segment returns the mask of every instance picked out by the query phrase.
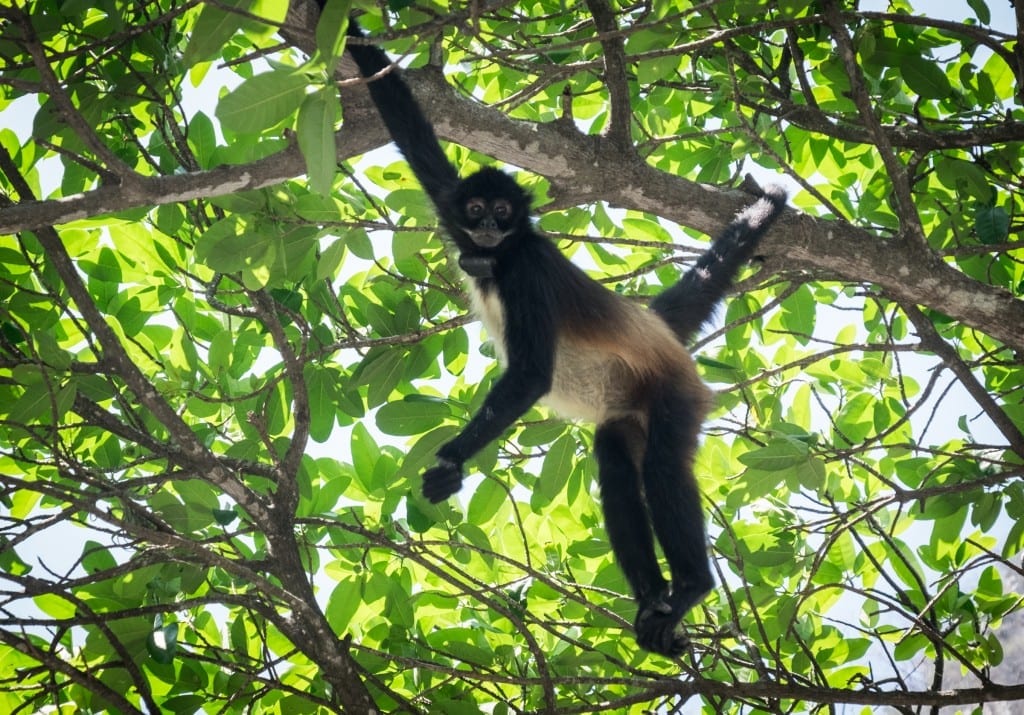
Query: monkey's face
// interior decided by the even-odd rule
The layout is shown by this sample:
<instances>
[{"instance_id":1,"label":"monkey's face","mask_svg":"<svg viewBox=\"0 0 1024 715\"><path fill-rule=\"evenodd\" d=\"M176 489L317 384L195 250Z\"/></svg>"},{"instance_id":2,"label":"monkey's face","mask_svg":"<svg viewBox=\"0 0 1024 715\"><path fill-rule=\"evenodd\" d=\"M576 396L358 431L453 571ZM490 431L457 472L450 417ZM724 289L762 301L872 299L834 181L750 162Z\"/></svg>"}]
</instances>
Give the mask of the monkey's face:
<instances>
[{"instance_id":1,"label":"monkey's face","mask_svg":"<svg viewBox=\"0 0 1024 715\"><path fill-rule=\"evenodd\" d=\"M514 211L511 201L505 198L488 199L481 197L471 197L466 202L464 208L464 228L474 243L481 248L495 248L515 231L515 226L512 222Z\"/></svg>"},{"instance_id":2,"label":"monkey's face","mask_svg":"<svg viewBox=\"0 0 1024 715\"><path fill-rule=\"evenodd\" d=\"M526 194L514 179L498 169L486 168L462 181L454 196L455 208L460 219L460 226L477 247L487 249L495 249L519 231L528 220L529 202Z\"/></svg>"}]
</instances>

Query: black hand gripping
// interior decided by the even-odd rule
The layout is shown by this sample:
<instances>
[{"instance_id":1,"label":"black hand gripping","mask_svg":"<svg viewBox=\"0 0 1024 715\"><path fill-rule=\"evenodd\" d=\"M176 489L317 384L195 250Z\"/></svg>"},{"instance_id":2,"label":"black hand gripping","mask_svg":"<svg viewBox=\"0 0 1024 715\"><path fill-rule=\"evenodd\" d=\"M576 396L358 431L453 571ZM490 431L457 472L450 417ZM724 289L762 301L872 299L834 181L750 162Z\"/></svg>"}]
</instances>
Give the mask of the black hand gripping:
<instances>
[{"instance_id":1,"label":"black hand gripping","mask_svg":"<svg viewBox=\"0 0 1024 715\"><path fill-rule=\"evenodd\" d=\"M432 503L438 503L448 498L460 490L463 479L463 464L439 457L437 466L429 469L423 474L422 494Z\"/></svg>"}]
</instances>

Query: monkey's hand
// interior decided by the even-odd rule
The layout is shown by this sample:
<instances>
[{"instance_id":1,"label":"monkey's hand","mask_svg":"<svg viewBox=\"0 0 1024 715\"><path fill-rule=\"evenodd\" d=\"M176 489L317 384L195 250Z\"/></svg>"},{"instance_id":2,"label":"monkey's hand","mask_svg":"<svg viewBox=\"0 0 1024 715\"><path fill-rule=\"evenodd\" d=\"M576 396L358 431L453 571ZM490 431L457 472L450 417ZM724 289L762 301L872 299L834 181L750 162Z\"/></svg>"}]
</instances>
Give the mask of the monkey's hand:
<instances>
[{"instance_id":1,"label":"monkey's hand","mask_svg":"<svg viewBox=\"0 0 1024 715\"><path fill-rule=\"evenodd\" d=\"M678 631L678 624L686 613L708 593L706 589L666 586L663 590L640 600L636 620L634 626L638 644L646 650L671 657L677 657L683 653L689 645L689 639Z\"/></svg>"},{"instance_id":2,"label":"monkey's hand","mask_svg":"<svg viewBox=\"0 0 1024 715\"><path fill-rule=\"evenodd\" d=\"M441 502L457 492L461 487L463 479L463 472L462 463L450 460L443 457L438 457L438 465L424 472L423 479L422 494L432 503Z\"/></svg>"}]
</instances>

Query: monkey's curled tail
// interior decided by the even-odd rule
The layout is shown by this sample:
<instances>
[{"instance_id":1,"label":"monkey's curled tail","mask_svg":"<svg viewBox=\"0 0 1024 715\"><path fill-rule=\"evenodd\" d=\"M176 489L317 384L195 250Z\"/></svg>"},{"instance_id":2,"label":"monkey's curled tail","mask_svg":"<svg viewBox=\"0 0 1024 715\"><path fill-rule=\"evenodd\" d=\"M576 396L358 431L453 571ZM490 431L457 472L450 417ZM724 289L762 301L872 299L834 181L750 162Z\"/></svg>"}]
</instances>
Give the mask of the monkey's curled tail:
<instances>
[{"instance_id":1,"label":"monkey's curled tail","mask_svg":"<svg viewBox=\"0 0 1024 715\"><path fill-rule=\"evenodd\" d=\"M683 343L687 343L711 316L715 307L723 298L740 266L749 259L763 235L785 207L786 193L781 187L770 185L763 188L763 196L744 210L715 238L707 251L700 256L695 264L680 280L653 299L649 307L664 320Z\"/></svg>"}]
</instances>

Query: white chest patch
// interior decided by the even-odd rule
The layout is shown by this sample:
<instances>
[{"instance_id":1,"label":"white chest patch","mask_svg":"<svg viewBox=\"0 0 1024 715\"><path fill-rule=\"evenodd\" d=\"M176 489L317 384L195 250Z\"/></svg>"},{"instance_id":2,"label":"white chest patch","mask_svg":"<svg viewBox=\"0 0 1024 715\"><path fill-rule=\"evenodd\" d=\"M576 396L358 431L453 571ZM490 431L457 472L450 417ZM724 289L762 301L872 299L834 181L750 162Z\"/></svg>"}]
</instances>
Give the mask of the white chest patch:
<instances>
[{"instance_id":1,"label":"white chest patch","mask_svg":"<svg viewBox=\"0 0 1024 715\"><path fill-rule=\"evenodd\" d=\"M482 291L475 279L469 278L465 283L470 300L473 313L480 319L488 333L489 338L493 341L498 359L503 366L507 365L507 353L504 334L505 319L503 306L497 294L497 290Z\"/></svg>"}]
</instances>

